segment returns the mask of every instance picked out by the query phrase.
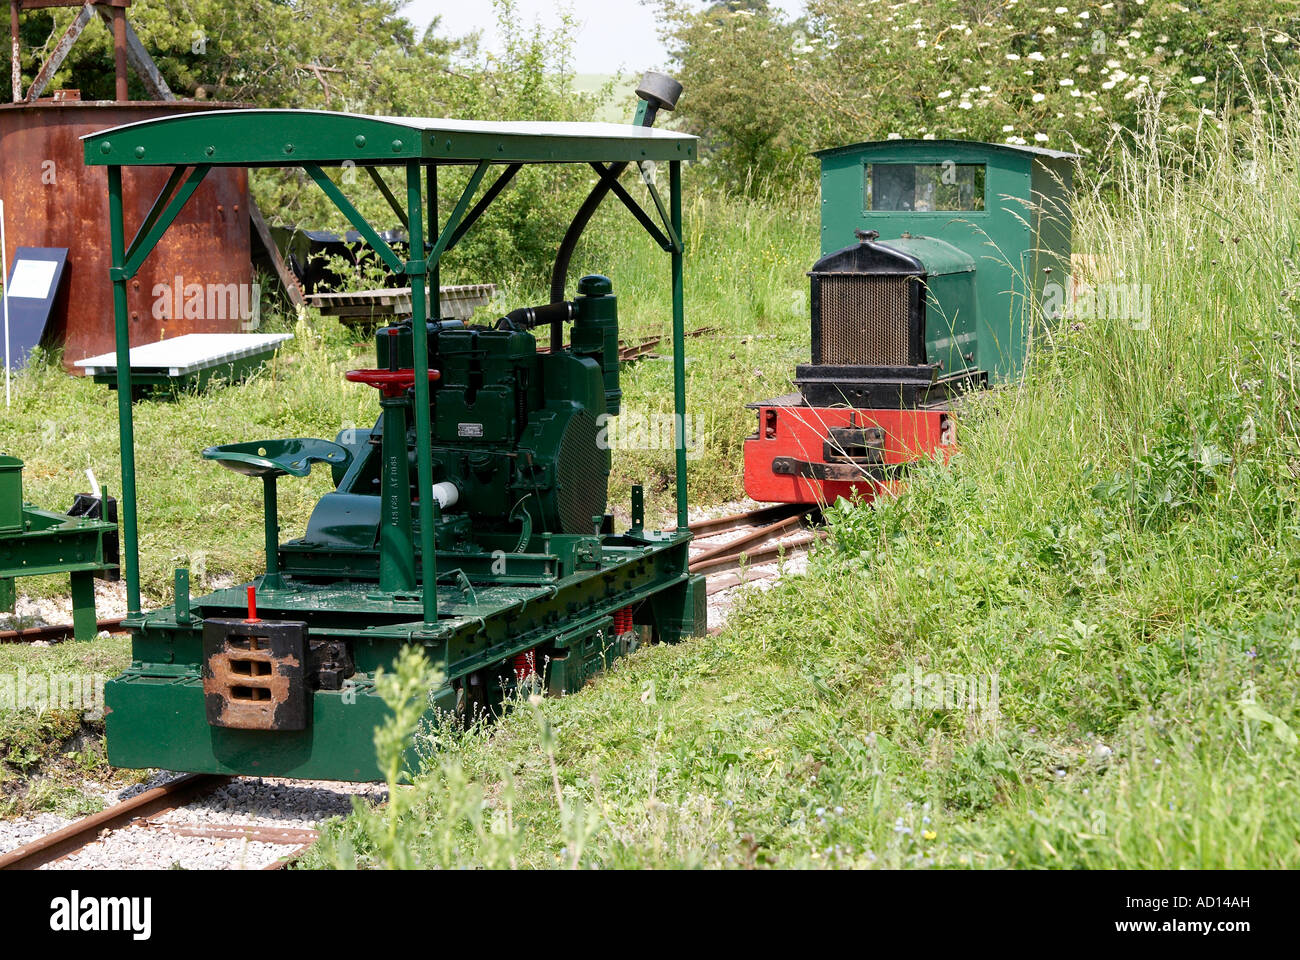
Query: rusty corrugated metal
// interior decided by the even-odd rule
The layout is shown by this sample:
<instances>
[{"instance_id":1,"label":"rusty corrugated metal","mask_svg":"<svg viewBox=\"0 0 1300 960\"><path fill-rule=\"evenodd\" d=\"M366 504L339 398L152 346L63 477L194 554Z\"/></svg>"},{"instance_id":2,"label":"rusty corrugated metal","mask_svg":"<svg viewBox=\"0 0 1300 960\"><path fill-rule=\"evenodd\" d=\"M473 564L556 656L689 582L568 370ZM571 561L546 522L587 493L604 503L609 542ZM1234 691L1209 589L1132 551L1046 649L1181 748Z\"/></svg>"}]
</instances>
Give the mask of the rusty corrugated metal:
<instances>
[{"instance_id":1,"label":"rusty corrugated metal","mask_svg":"<svg viewBox=\"0 0 1300 960\"><path fill-rule=\"evenodd\" d=\"M192 111L230 108L231 104L191 102L94 102L41 100L30 104L0 105L0 194L6 213L7 262L11 262L16 246L69 248L65 293L57 305L46 338L65 345L64 366L72 373L74 361L114 350L106 167L85 167L80 136L121 124ZM247 291L251 282L249 202L246 170L213 168L128 288L132 346L190 333L237 332L242 319L221 298L211 311L205 294L203 308L177 311L173 289L179 276L183 306L185 289L220 290L232 283ZM170 173L168 168L128 167L123 173L128 240L143 220Z\"/></svg>"}]
</instances>

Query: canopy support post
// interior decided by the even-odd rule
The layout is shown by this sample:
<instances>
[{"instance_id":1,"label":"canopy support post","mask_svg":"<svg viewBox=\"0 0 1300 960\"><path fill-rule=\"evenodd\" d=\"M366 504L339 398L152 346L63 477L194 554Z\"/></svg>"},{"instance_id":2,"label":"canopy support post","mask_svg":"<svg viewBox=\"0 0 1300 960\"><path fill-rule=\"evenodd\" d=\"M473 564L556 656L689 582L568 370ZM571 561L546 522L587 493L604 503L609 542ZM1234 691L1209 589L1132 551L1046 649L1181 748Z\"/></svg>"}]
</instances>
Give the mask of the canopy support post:
<instances>
[{"instance_id":1,"label":"canopy support post","mask_svg":"<svg viewBox=\"0 0 1300 960\"><path fill-rule=\"evenodd\" d=\"M439 235L429 257L431 261L438 262L444 252L449 249L451 240L459 226L463 221L470 203L490 165L488 161L481 161L476 167L461 195L459 200Z\"/></svg>"},{"instance_id":2,"label":"canopy support post","mask_svg":"<svg viewBox=\"0 0 1300 960\"><path fill-rule=\"evenodd\" d=\"M507 166L505 170L485 192L483 196L456 229L446 247L447 252L453 249L460 240L489 207L495 199L511 182L523 165L518 162ZM437 234L431 231L431 236Z\"/></svg>"},{"instance_id":3,"label":"canopy support post","mask_svg":"<svg viewBox=\"0 0 1300 960\"><path fill-rule=\"evenodd\" d=\"M677 528L684 531L688 525L686 435L686 400L683 267L684 251L681 197L681 161L670 161L670 192L671 226L676 241L672 250L673 369L674 377Z\"/></svg>"},{"instance_id":4,"label":"canopy support post","mask_svg":"<svg viewBox=\"0 0 1300 960\"><path fill-rule=\"evenodd\" d=\"M125 566L128 617L137 617L141 611L135 459L134 441L127 288L126 251L121 166L108 166L111 266L110 275L113 284L121 475L123 557Z\"/></svg>"},{"instance_id":5,"label":"canopy support post","mask_svg":"<svg viewBox=\"0 0 1300 960\"><path fill-rule=\"evenodd\" d=\"M428 338L426 298L426 282L428 263L424 258L421 164L410 160L406 165L407 201L411 259L405 265L405 272L411 285L413 363L415 374L415 409L417 456L417 479L421 543L422 598L425 631L433 631L437 625L437 580L435 550L435 518L432 471Z\"/></svg>"},{"instance_id":6,"label":"canopy support post","mask_svg":"<svg viewBox=\"0 0 1300 960\"><path fill-rule=\"evenodd\" d=\"M372 166L366 166L365 169L397 217L404 228L408 228L407 214L400 204L397 198L384 180L378 169Z\"/></svg>"},{"instance_id":7,"label":"canopy support post","mask_svg":"<svg viewBox=\"0 0 1300 960\"><path fill-rule=\"evenodd\" d=\"M439 214L438 169L436 164L430 164L426 169L427 216L428 224L427 236L431 238L439 235ZM436 319L441 321L441 304L440 259L436 259L430 264L429 275L430 296L435 297L436 308L430 309Z\"/></svg>"},{"instance_id":8,"label":"canopy support post","mask_svg":"<svg viewBox=\"0 0 1300 960\"><path fill-rule=\"evenodd\" d=\"M609 168L599 163L592 163L592 167L600 177L602 182L608 183L609 188L632 214L656 243L665 251L672 251L676 245L675 239L669 239L641 206L611 173ZM663 223L668 224L666 216Z\"/></svg>"},{"instance_id":9,"label":"canopy support post","mask_svg":"<svg viewBox=\"0 0 1300 960\"><path fill-rule=\"evenodd\" d=\"M677 227L671 225L669 213L665 208L663 201L656 186L652 172L648 172L647 164L639 164L638 167L642 175L643 182L655 205L662 221L669 229L670 239L676 248L681 246L680 232Z\"/></svg>"},{"instance_id":10,"label":"canopy support post","mask_svg":"<svg viewBox=\"0 0 1300 960\"><path fill-rule=\"evenodd\" d=\"M405 273L405 265L391 248L341 191L317 164L308 163L301 166L317 184L318 184L338 209L352 223L368 244L380 257L389 268L396 273ZM415 248L414 241L412 247L413 253Z\"/></svg>"}]
</instances>

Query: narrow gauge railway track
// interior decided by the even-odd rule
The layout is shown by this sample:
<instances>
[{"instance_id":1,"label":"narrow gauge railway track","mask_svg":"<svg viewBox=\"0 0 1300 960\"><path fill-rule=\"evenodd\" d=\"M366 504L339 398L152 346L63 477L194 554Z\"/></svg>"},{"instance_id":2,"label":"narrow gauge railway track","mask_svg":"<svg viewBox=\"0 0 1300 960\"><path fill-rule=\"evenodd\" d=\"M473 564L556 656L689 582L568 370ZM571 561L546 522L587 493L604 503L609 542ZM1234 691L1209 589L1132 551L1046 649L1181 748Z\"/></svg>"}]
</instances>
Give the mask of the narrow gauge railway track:
<instances>
[{"instance_id":1,"label":"narrow gauge railway track","mask_svg":"<svg viewBox=\"0 0 1300 960\"><path fill-rule=\"evenodd\" d=\"M301 854L318 836L314 830L228 823L209 825L167 822L158 818L167 813L204 798L236 778L230 776L203 774L189 774L86 817L0 856L0 870L30 870L57 862L102 839L106 834L125 829L136 828L182 836L215 839L238 839L287 846L286 854L264 869L279 869Z\"/></svg>"},{"instance_id":2,"label":"narrow gauge railway track","mask_svg":"<svg viewBox=\"0 0 1300 960\"><path fill-rule=\"evenodd\" d=\"M207 796L236 778L226 776L191 774L155 788L64 827L0 856L0 870L36 869L69 856L114 831L135 828L215 839L242 839L288 846L289 853L266 869L274 869L290 862L317 838L314 830L224 823L211 825L173 823L158 819L163 815ZM704 573L710 578L709 594L733 587L743 581L733 571L743 566L753 566L808 546L825 534L807 528L815 515L802 506L782 504L695 522L688 526L695 536L690 563L690 571ZM71 633L71 625L56 625L0 632L0 641L17 642L58 638ZM99 620L99 629L116 629L121 620ZM748 576L745 580L759 580L776 574Z\"/></svg>"},{"instance_id":3,"label":"narrow gauge railway track","mask_svg":"<svg viewBox=\"0 0 1300 960\"><path fill-rule=\"evenodd\" d=\"M0 870L36 869L65 859L113 832L135 828L182 836L216 839L236 839L284 845L288 852L265 869L279 869L290 863L318 838L315 830L232 823L204 824L165 821L161 816L206 797L237 778L218 775L190 774L145 792L0 855ZM734 571L743 566L753 566L806 547L825 535L822 531L808 529L816 514L803 506L782 504L694 522L688 526L696 537L689 569L709 576L709 594L746 582L774 577L776 572L747 576L744 581ZM0 639L33 640L72 632L69 625L6 632L20 637ZM100 629L114 629L119 621L100 621Z\"/></svg>"},{"instance_id":4,"label":"narrow gauge railway track","mask_svg":"<svg viewBox=\"0 0 1300 960\"><path fill-rule=\"evenodd\" d=\"M75 628L72 624L53 624L0 631L0 643L28 643L39 640L57 642L72 636ZM97 631L118 631L121 626L122 618L110 618L97 621Z\"/></svg>"},{"instance_id":5,"label":"narrow gauge railway track","mask_svg":"<svg viewBox=\"0 0 1300 960\"><path fill-rule=\"evenodd\" d=\"M698 521L688 526L694 535L690 565L691 572L704 574L711 579L707 593L712 594L750 580L765 579L776 574L748 576L743 579L732 571L742 567L752 567L805 548L825 536L824 530L810 529L817 512L802 505L778 504L727 516Z\"/></svg>"}]
</instances>

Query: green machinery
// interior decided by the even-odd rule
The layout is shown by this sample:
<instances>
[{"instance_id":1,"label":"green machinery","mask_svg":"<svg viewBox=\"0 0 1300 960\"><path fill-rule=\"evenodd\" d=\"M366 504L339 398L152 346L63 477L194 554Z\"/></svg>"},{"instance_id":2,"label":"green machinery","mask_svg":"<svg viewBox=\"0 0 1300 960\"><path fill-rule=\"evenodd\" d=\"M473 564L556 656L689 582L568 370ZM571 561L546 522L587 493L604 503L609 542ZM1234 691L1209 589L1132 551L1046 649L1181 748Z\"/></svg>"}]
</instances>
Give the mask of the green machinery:
<instances>
[{"instance_id":1,"label":"green machinery","mask_svg":"<svg viewBox=\"0 0 1300 960\"><path fill-rule=\"evenodd\" d=\"M820 151L822 197L821 260L812 270L813 279L868 272L855 264L863 258L873 260L872 274L924 280L924 294L914 281L909 284L914 322L904 322L898 331L881 332L874 328L894 320L881 309L861 308L864 332L857 336L813 326L815 363L834 364L935 365L940 375L1004 382L1018 378L1028 350L1030 306L1063 301L1070 271L1073 154L1047 149L970 141L901 139L860 143ZM834 302L836 279L820 285ZM876 298L888 304L888 293Z\"/></svg>"},{"instance_id":2,"label":"green machinery","mask_svg":"<svg viewBox=\"0 0 1300 960\"><path fill-rule=\"evenodd\" d=\"M386 714L372 679L408 644L422 645L447 679L430 697L430 712L466 715L493 709L524 680L557 694L572 690L636 641L638 625L665 642L704 631L703 579L688 572L684 437L676 434L676 530L647 530L640 488L633 488L630 528L617 533L606 507L610 452L600 441L602 418L619 412L617 300L607 277L586 275L565 298L569 256L594 208L612 192L671 258L675 402L679 425L685 408L681 163L695 156L695 137L650 128L658 110L673 108L681 87L663 75L647 74L638 90L641 100L634 124L499 123L266 110L214 112L132 124L84 138L86 163L108 167L118 356L129 350L127 284L209 169L217 165L300 167L320 186L390 268L411 281L413 318L376 331L375 367L347 372L348 380L375 388L380 414L373 430L345 431L335 439L289 438L212 446L202 456L263 483L267 572L252 583L191 599L186 570L177 570L174 605L145 613L140 602L130 368L122 359L117 366L121 440L123 537L133 663L105 688L109 760L117 766L350 780L378 779L371 732ZM429 316L426 288L439 289L439 264L525 164L535 163L589 164L598 180L558 248L551 303L514 310L488 326ZM409 233L413 260L401 261L324 170L354 165L367 171ZM320 499L301 537L280 542L276 486L316 467L330 469L335 488ZM171 166L171 179L129 245L122 216L123 166ZM468 180L444 223L438 213L438 174L452 165L468 169ZM639 165L654 211L645 210L617 179L632 164ZM404 204L380 172L395 165L406 176ZM656 187L655 165L668 166L668 198ZM534 335L548 329L549 350Z\"/></svg>"},{"instance_id":3,"label":"green machinery","mask_svg":"<svg viewBox=\"0 0 1300 960\"><path fill-rule=\"evenodd\" d=\"M93 579L118 580L118 546L115 499L102 495L79 494L67 515L39 509L23 501L22 481L23 461L10 456L0 456L0 611L13 611L16 602L15 577L68 574L71 584L74 636L78 641L94 638L97 628Z\"/></svg>"},{"instance_id":4,"label":"green machinery","mask_svg":"<svg viewBox=\"0 0 1300 960\"><path fill-rule=\"evenodd\" d=\"M797 392L754 403L760 427L744 446L746 492L759 502L830 503L841 497L872 497L886 491L906 465L924 457L945 456L955 440L952 401L963 391L1020 377L1039 318L1050 320L1066 298L1070 272L1072 156L1058 151L970 141L900 139L853 144L821 151L821 257L809 270L811 356L794 371Z\"/></svg>"}]
</instances>

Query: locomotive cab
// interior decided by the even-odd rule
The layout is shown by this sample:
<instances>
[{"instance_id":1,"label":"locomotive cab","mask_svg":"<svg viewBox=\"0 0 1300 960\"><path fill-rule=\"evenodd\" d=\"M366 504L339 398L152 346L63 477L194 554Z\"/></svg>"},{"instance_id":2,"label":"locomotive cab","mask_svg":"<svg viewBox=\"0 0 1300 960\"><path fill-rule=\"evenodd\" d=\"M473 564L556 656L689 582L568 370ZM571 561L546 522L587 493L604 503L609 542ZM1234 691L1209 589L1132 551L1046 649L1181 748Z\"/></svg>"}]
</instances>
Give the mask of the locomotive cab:
<instances>
[{"instance_id":1,"label":"locomotive cab","mask_svg":"<svg viewBox=\"0 0 1300 960\"><path fill-rule=\"evenodd\" d=\"M1063 299L1069 274L1072 153L962 141L889 140L822 150L822 255L810 271L811 357L795 371L796 392L749 405L758 412L758 431L745 442L745 491L757 501L826 504L841 496L870 498L889 486L905 464L925 456L945 456L955 437L950 405L961 392L1015 379L1021 373L1042 305Z\"/></svg>"}]
</instances>

